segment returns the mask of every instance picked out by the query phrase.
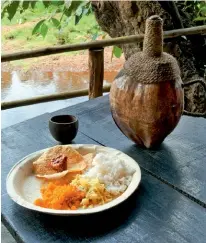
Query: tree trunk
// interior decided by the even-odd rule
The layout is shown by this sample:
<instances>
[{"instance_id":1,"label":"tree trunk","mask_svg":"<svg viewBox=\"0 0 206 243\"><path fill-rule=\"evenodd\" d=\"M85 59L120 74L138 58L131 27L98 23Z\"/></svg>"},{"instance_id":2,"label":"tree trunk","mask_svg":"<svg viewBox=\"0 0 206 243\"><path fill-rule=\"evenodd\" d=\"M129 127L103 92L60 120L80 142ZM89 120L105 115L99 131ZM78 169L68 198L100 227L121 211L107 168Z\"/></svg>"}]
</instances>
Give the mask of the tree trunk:
<instances>
[{"instance_id":1,"label":"tree trunk","mask_svg":"<svg viewBox=\"0 0 206 243\"><path fill-rule=\"evenodd\" d=\"M192 14L184 12L182 6L182 2L176 4L172 1L94 1L92 4L96 19L102 30L108 33L112 37L124 36L144 33L145 29L145 22L148 17L155 14L159 15L164 21L164 30L176 29L190 27L194 25L192 21ZM205 46L206 40L204 36L198 35L199 36L187 37L179 37L168 41L164 43L164 51L165 51L173 55L178 61L181 70L183 83L187 83L195 79L199 79L204 82L192 83L191 85L187 85L184 90L185 94L185 110L197 113L206 113L206 83L203 77L204 76L206 60L206 48ZM124 53L125 59L127 59L135 52L142 50L142 43L136 43L130 44L121 45Z\"/></svg>"}]
</instances>

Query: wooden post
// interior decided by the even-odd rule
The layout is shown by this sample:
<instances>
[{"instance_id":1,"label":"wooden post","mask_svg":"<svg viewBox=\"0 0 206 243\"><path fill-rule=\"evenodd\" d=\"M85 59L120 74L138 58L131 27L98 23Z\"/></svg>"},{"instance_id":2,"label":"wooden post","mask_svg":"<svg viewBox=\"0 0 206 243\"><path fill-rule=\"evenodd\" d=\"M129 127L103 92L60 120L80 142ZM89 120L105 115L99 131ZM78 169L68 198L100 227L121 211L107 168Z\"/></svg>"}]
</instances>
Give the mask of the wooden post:
<instances>
[{"instance_id":1,"label":"wooden post","mask_svg":"<svg viewBox=\"0 0 206 243\"><path fill-rule=\"evenodd\" d=\"M97 49L89 49L89 99L95 98L103 95L103 86L104 68L104 50L103 48L99 48Z\"/></svg>"}]
</instances>

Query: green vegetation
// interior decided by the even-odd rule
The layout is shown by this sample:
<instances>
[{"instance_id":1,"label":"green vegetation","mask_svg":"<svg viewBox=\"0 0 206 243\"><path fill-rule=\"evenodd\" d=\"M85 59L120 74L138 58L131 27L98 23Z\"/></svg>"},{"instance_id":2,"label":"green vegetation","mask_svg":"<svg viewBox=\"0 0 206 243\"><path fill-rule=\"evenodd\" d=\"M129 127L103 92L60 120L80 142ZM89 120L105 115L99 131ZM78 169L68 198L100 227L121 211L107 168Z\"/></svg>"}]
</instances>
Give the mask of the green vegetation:
<instances>
[{"instance_id":1,"label":"green vegetation","mask_svg":"<svg viewBox=\"0 0 206 243\"><path fill-rule=\"evenodd\" d=\"M204 0L195 0L191 1L185 0L183 10L186 12L192 13L193 15L193 21L197 24L206 24L206 1Z\"/></svg>"},{"instance_id":2,"label":"green vegetation","mask_svg":"<svg viewBox=\"0 0 206 243\"><path fill-rule=\"evenodd\" d=\"M2 20L2 26L11 26L8 31L2 31L2 42L11 41L14 46L18 46L18 42L22 47L20 48L28 49L59 44L69 44L82 42L87 40L88 41L93 39L95 34L102 35L103 33L99 28L96 22L95 18L93 14L86 16L86 14L76 26L75 23L75 18L76 17L72 16L65 27L61 29L56 28L52 22L50 21L47 22L48 31L44 38L42 35L37 32L32 35L35 26L39 21L49 17L54 10L55 6L51 6L46 11L42 3L37 3L35 9L28 9L21 13L18 11L14 16L10 22L6 15ZM60 12L55 15L60 17Z\"/></svg>"},{"instance_id":3,"label":"green vegetation","mask_svg":"<svg viewBox=\"0 0 206 243\"><path fill-rule=\"evenodd\" d=\"M21 10L16 11L16 12L12 19L11 20L8 18L9 16L7 12L6 11L4 15L2 18L2 25L10 26L18 24L22 24L26 22L30 22L30 21L35 20L38 18L42 18L40 17L45 16L45 8L42 4L41 2L37 3L35 9L29 8L22 12L19 11ZM46 14L47 16L52 9L51 8L49 8Z\"/></svg>"},{"instance_id":4,"label":"green vegetation","mask_svg":"<svg viewBox=\"0 0 206 243\"><path fill-rule=\"evenodd\" d=\"M94 17L92 10L90 1L85 0L83 1L41 1L43 0L35 1L14 1L6 0L3 5L2 12L2 22L3 26L16 26L15 30L10 31L5 34L4 30L2 40L3 44L6 40L12 41L13 46L18 46L19 41L21 44L21 48L27 49L59 44L69 44L95 40L100 36L105 39L106 34L101 31ZM120 57L122 52L120 48L113 48L113 53L116 57Z\"/></svg>"},{"instance_id":5,"label":"green vegetation","mask_svg":"<svg viewBox=\"0 0 206 243\"><path fill-rule=\"evenodd\" d=\"M6 32L3 27L2 36L2 43L10 42L14 48L12 50L28 49L48 46L53 45L69 44L95 40L100 36L105 39L106 34L101 31L93 15L91 4L89 0L79 1L59 1L55 0L47 1L40 0L36 1L28 1L23 0L19 1L5 0L2 7L2 25L8 27ZM204 24L206 20L206 6L205 1L199 1L196 0L192 1L187 1L183 2L183 9L193 14L194 23L199 24ZM117 47L113 47L113 55L120 57L122 53L121 49Z\"/></svg>"},{"instance_id":6,"label":"green vegetation","mask_svg":"<svg viewBox=\"0 0 206 243\"><path fill-rule=\"evenodd\" d=\"M11 41L14 46L18 46L18 41L23 49L28 49L59 44L64 44L68 43L69 44L82 42L86 40L92 40L95 31L93 27L95 27L96 23L94 16L90 15L91 16L84 16L81 21L76 27L74 24L74 17L72 17L70 21L63 31L59 31L58 29L54 28L52 24L48 24L49 30L45 38L38 34L32 35L32 31L35 24L35 22L27 22L27 25L21 24L18 25L7 32L2 31L2 41L3 43L8 40ZM33 18L33 21L38 21L38 18ZM100 34L102 32L98 30ZM3 22L3 26L5 26L4 24Z\"/></svg>"}]
</instances>

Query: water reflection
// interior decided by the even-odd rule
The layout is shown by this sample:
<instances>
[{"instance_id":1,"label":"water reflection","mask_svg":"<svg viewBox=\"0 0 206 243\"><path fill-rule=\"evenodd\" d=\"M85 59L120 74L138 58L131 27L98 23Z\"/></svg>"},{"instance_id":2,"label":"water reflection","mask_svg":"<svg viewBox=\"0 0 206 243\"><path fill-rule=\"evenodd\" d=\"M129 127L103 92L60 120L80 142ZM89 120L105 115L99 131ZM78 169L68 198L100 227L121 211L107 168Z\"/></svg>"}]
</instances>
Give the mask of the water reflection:
<instances>
[{"instance_id":1,"label":"water reflection","mask_svg":"<svg viewBox=\"0 0 206 243\"><path fill-rule=\"evenodd\" d=\"M22 73L20 72L15 71L11 72L2 72L2 77L1 81L2 87L2 101L8 101L21 99L34 97L36 96L50 94L62 92L69 91L84 89L88 88L89 84L89 77L88 72L38 72L37 71L31 72L26 72ZM116 75L116 71L104 72L104 83L111 83Z\"/></svg>"}]
</instances>

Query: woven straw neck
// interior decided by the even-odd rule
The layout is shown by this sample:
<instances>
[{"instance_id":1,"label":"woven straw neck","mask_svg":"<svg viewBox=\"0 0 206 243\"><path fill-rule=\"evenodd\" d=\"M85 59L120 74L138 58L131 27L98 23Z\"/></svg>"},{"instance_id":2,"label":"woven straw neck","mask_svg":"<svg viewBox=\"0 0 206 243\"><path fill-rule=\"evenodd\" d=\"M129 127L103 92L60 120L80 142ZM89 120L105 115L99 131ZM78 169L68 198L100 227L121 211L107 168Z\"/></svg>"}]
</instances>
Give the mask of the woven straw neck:
<instances>
[{"instance_id":1,"label":"woven straw neck","mask_svg":"<svg viewBox=\"0 0 206 243\"><path fill-rule=\"evenodd\" d=\"M148 56L154 57L161 56L161 55L163 51L163 32L162 27L163 29L163 23L162 19L158 16L154 15L155 16L152 16L146 20L146 25L145 36L143 46L143 53Z\"/></svg>"},{"instance_id":2,"label":"woven straw neck","mask_svg":"<svg viewBox=\"0 0 206 243\"><path fill-rule=\"evenodd\" d=\"M172 56L167 53L163 53L163 22L160 17L155 15L146 20L146 29L143 48L143 52L139 52L134 54L125 62L124 69L124 73L129 76L135 81L137 82L146 84L159 83L167 81L174 81L180 79L180 70L177 63L176 59Z\"/></svg>"}]
</instances>

